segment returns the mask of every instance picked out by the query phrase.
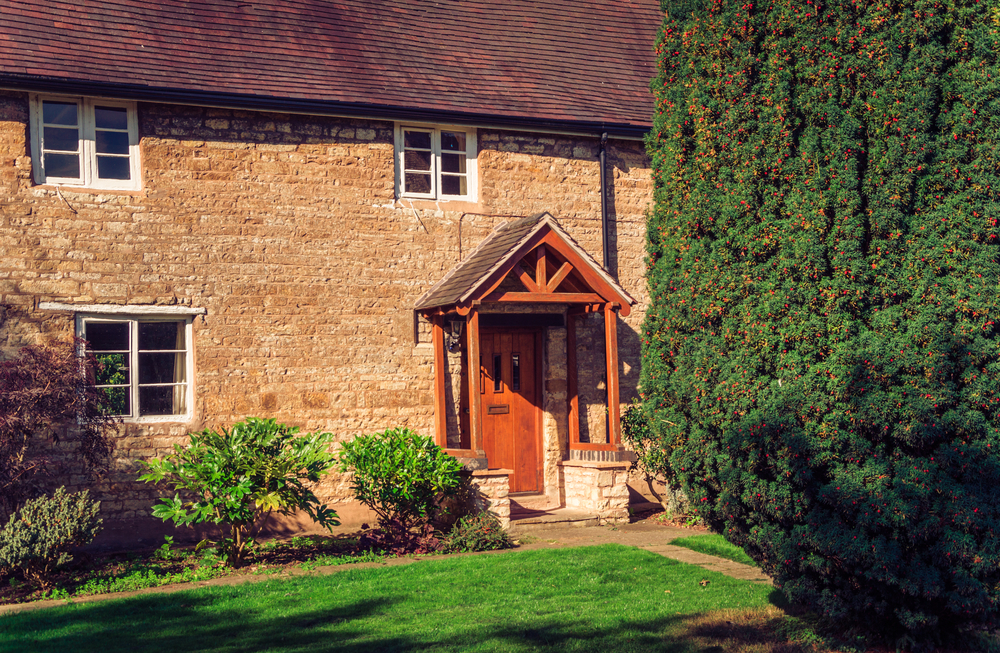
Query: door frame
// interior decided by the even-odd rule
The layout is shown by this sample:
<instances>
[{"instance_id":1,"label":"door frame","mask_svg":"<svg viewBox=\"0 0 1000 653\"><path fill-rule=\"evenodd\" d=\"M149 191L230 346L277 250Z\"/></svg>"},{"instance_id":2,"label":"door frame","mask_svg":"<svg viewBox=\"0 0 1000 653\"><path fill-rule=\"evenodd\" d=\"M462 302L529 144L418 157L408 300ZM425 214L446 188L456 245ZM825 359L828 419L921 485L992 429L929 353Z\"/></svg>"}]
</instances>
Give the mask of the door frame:
<instances>
[{"instance_id":1,"label":"door frame","mask_svg":"<svg viewBox=\"0 0 1000 653\"><path fill-rule=\"evenodd\" d=\"M480 335L491 333L530 333L534 336L535 360L535 401L532 408L534 427L534 443L537 459L535 472L537 490L533 492L526 492L510 493L520 495L524 494L545 493L544 473L545 453L543 446L544 441L543 434L545 389L543 385L544 381L544 327L481 327ZM496 469L491 464L487 461L488 469ZM479 371L480 376L483 363L481 362ZM481 404L480 411L484 409ZM509 437L514 437L512 432ZM515 447L515 457L517 452Z\"/></svg>"}]
</instances>

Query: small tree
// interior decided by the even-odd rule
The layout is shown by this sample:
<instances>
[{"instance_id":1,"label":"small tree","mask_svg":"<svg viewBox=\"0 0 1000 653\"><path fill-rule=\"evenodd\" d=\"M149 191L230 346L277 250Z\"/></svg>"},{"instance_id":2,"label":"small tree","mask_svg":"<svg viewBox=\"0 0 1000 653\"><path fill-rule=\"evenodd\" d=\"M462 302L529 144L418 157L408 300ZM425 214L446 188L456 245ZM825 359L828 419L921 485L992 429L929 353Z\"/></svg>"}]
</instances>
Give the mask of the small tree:
<instances>
[{"instance_id":1,"label":"small tree","mask_svg":"<svg viewBox=\"0 0 1000 653\"><path fill-rule=\"evenodd\" d=\"M6 520L25 499L41 493L40 480L63 471L64 464L49 452L32 446L45 437L77 443L74 454L91 472L99 474L108 469L117 419L107 414L107 398L103 391L93 386L93 372L99 366L89 353L82 354L84 341L75 340L40 346L23 347L16 358L0 363L0 520Z\"/></svg>"},{"instance_id":2,"label":"small tree","mask_svg":"<svg viewBox=\"0 0 1000 653\"><path fill-rule=\"evenodd\" d=\"M448 455L430 439L405 428L399 428L369 435L363 435L343 444L339 460L340 470L353 472L352 488L356 498L378 514L380 528L387 536L389 541L399 542L398 550L410 549L417 539L429 536L430 523L437 515L444 498L457 492L461 481L461 464L454 458Z\"/></svg>"},{"instance_id":3,"label":"small tree","mask_svg":"<svg viewBox=\"0 0 1000 653\"><path fill-rule=\"evenodd\" d=\"M213 523L228 531L228 536L221 539L220 544L230 566L238 567L242 564L248 544L255 542L258 528L272 511L287 515L301 509L323 527L331 528L339 524L336 513L321 503L307 484L318 482L336 463L328 449L334 438L329 432L295 437L299 428L277 423L274 419L250 418L220 432L208 429L191 434L191 443L186 446L174 445L174 452L164 458L140 462L148 471L139 478L147 483L164 481L193 498L184 501L178 493L172 498L164 498L154 507L153 515L186 526L202 523Z\"/></svg>"}]
</instances>

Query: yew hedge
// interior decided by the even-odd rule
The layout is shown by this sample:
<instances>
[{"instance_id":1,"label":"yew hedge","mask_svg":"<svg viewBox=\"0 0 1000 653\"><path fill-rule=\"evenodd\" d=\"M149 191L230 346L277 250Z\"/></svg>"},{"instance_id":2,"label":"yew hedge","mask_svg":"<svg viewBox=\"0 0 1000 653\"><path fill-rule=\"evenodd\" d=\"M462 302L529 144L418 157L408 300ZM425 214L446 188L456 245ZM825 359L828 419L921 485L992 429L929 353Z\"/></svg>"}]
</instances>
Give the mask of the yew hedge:
<instances>
[{"instance_id":1,"label":"yew hedge","mask_svg":"<svg viewBox=\"0 0 1000 653\"><path fill-rule=\"evenodd\" d=\"M828 1L670 1L657 50L656 117L648 143L656 184L655 209L648 226L650 308L645 321L642 384L646 417L690 499L709 524L761 564L791 598L836 618L927 643L953 628L995 620L1000 606L1000 417L1000 339L997 328L1000 263L997 226L1000 179L1000 11L996 3L971 0Z\"/></svg>"}]
</instances>

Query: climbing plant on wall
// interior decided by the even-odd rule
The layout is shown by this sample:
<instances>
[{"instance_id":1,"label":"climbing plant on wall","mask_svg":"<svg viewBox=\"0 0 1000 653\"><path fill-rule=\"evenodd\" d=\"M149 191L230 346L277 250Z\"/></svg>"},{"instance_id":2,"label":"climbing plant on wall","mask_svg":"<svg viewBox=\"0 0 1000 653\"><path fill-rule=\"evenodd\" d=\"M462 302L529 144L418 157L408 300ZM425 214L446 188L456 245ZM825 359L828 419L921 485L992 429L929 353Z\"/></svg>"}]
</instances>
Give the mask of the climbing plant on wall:
<instances>
[{"instance_id":1,"label":"climbing plant on wall","mask_svg":"<svg viewBox=\"0 0 1000 653\"><path fill-rule=\"evenodd\" d=\"M816 1L669 1L657 52L655 125L648 141L656 185L656 205L648 227L650 306L645 320L642 386L646 416L694 506L708 523L762 564L789 596L832 616L928 641L946 630L996 617L1000 600L1000 330L1000 240L998 236L1000 169L1000 11L995 3L974 0Z\"/></svg>"}]
</instances>

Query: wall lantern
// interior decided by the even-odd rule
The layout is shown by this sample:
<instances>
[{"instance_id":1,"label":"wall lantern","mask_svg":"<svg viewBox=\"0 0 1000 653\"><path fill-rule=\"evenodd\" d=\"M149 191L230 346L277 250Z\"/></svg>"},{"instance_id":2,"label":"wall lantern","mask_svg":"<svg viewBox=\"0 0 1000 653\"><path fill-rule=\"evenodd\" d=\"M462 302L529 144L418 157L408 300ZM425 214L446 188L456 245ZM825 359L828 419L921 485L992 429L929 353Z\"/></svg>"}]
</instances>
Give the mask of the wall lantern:
<instances>
[{"instance_id":1,"label":"wall lantern","mask_svg":"<svg viewBox=\"0 0 1000 653\"><path fill-rule=\"evenodd\" d=\"M449 352L454 352L456 347L458 347L460 338L464 324L464 320L454 320L450 322L450 330L448 333L448 339L447 348Z\"/></svg>"}]
</instances>

